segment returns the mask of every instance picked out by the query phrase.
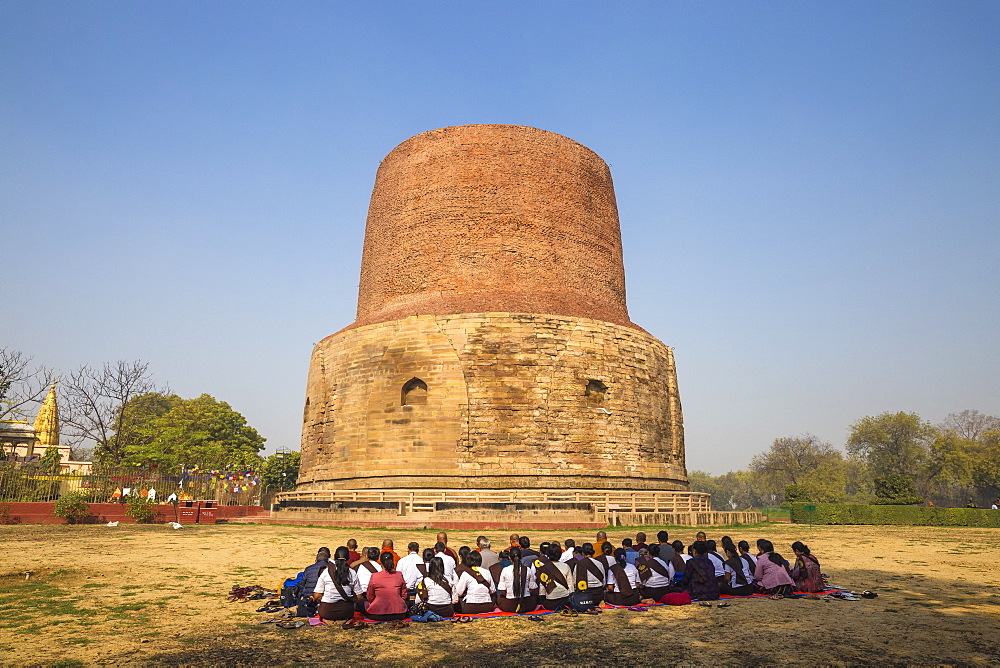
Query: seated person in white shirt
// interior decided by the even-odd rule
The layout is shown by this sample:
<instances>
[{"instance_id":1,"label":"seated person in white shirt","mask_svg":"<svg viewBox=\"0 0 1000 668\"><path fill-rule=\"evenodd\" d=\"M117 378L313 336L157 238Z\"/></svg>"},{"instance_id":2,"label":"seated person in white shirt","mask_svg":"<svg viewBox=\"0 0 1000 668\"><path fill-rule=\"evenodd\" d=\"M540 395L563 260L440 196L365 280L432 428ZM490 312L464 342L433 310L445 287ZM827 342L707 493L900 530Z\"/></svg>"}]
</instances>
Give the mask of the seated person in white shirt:
<instances>
[{"instance_id":1,"label":"seated person in white shirt","mask_svg":"<svg viewBox=\"0 0 1000 668\"><path fill-rule=\"evenodd\" d=\"M463 565L456 568L458 576L452 598L453 603L459 612L466 615L493 612L495 608L492 596L496 590L489 570L482 567L482 557L480 553L473 551L468 554Z\"/></svg>"},{"instance_id":2,"label":"seated person in white shirt","mask_svg":"<svg viewBox=\"0 0 1000 668\"><path fill-rule=\"evenodd\" d=\"M456 565L456 560L446 553L446 547L444 543L439 541L434 545L435 557L441 558L442 560L446 575L450 581L454 582L454 573Z\"/></svg>"},{"instance_id":3,"label":"seated person in white shirt","mask_svg":"<svg viewBox=\"0 0 1000 668\"><path fill-rule=\"evenodd\" d=\"M506 612L533 612L537 606L537 582L534 567L522 561L520 548L515 546L509 549L511 565L505 567L502 571L496 586L497 596L497 607Z\"/></svg>"},{"instance_id":4,"label":"seated person in white shirt","mask_svg":"<svg viewBox=\"0 0 1000 668\"><path fill-rule=\"evenodd\" d=\"M617 563L614 554L615 549L610 541L601 542L601 555L596 558L603 562L606 568L610 568Z\"/></svg>"},{"instance_id":5,"label":"seated person in white shirt","mask_svg":"<svg viewBox=\"0 0 1000 668\"><path fill-rule=\"evenodd\" d=\"M683 578L685 570L685 565L692 557L686 551L683 542L679 540L675 540L671 545L673 552L673 556L669 559L660 559L668 564L668 571L673 585L676 591L681 591L683 588Z\"/></svg>"},{"instance_id":6,"label":"seated person in white shirt","mask_svg":"<svg viewBox=\"0 0 1000 668\"><path fill-rule=\"evenodd\" d=\"M548 610L554 611L568 606L573 580L572 570L568 563L559 560L562 555L562 551L558 543L550 543L547 548L546 560L538 559L533 564L538 584L537 589L539 597L539 603Z\"/></svg>"},{"instance_id":7,"label":"seated person in white shirt","mask_svg":"<svg viewBox=\"0 0 1000 668\"><path fill-rule=\"evenodd\" d=\"M366 548L363 556L368 558L357 563L354 568L360 583L360 594L364 595L367 590L367 586L372 574L383 570L378 561L380 552L378 548L374 547Z\"/></svg>"},{"instance_id":8,"label":"seated person in white shirt","mask_svg":"<svg viewBox=\"0 0 1000 668\"><path fill-rule=\"evenodd\" d=\"M745 560L749 559L752 564L751 568L755 570L757 558L750 552L750 547L748 541L742 540L737 544L739 549L740 557Z\"/></svg>"},{"instance_id":9,"label":"seated person in white shirt","mask_svg":"<svg viewBox=\"0 0 1000 668\"><path fill-rule=\"evenodd\" d=\"M595 551L592 543L586 542L581 547L582 558L578 560L574 568L574 585L577 590L583 590L585 582L585 588L593 597L596 605L600 605L606 591L607 572L608 568L605 561L595 557Z\"/></svg>"},{"instance_id":10,"label":"seated person in white shirt","mask_svg":"<svg viewBox=\"0 0 1000 668\"><path fill-rule=\"evenodd\" d=\"M619 606L631 606L638 605L641 600L641 582L638 571L634 565L628 563L625 549L619 548L614 551L615 564L609 568L607 579L607 587L608 591L604 598L608 604Z\"/></svg>"},{"instance_id":11,"label":"seated person in white shirt","mask_svg":"<svg viewBox=\"0 0 1000 668\"><path fill-rule=\"evenodd\" d=\"M639 549L640 555L637 559L635 565L640 575L642 594L642 599L652 599L658 602L663 595L672 591L671 582L671 572L668 564L659 558L659 544L650 544L647 549Z\"/></svg>"},{"instance_id":12,"label":"seated person in white shirt","mask_svg":"<svg viewBox=\"0 0 1000 668\"><path fill-rule=\"evenodd\" d=\"M715 568L715 574L721 585L724 578L724 563L725 559L717 552L717 546L715 540L708 540L706 542L708 549L707 556Z\"/></svg>"},{"instance_id":13,"label":"seated person in white shirt","mask_svg":"<svg viewBox=\"0 0 1000 668\"><path fill-rule=\"evenodd\" d=\"M435 556L429 563L427 576L421 578L417 586L417 595L425 604L427 609L434 612L442 617L454 617L453 599L454 591L454 580L445 574L444 562L440 556Z\"/></svg>"},{"instance_id":14,"label":"seated person in white shirt","mask_svg":"<svg viewBox=\"0 0 1000 668\"><path fill-rule=\"evenodd\" d=\"M753 583L754 579L753 571L747 560L740 558L736 546L729 544L725 549L727 559L724 563L725 575L725 580L720 587L720 593L737 596L748 596L754 593Z\"/></svg>"},{"instance_id":15,"label":"seated person in white shirt","mask_svg":"<svg viewBox=\"0 0 1000 668\"><path fill-rule=\"evenodd\" d=\"M574 549L576 545L574 539L567 539L564 544L565 548L561 555L559 561L564 562L568 562L574 558Z\"/></svg>"},{"instance_id":16,"label":"seated person in white shirt","mask_svg":"<svg viewBox=\"0 0 1000 668\"><path fill-rule=\"evenodd\" d=\"M349 550L344 546L336 548L334 562L320 574L315 587L313 597L319 601L318 615L325 622L330 622L353 619L356 603L360 601L360 584L357 574L348 566Z\"/></svg>"},{"instance_id":17,"label":"seated person in white shirt","mask_svg":"<svg viewBox=\"0 0 1000 668\"><path fill-rule=\"evenodd\" d=\"M422 574L421 574L416 565L424 563L419 551L419 544L415 542L410 542L407 547L408 553L400 559L395 568L402 574L407 587L410 598L415 594L416 584Z\"/></svg>"}]
</instances>

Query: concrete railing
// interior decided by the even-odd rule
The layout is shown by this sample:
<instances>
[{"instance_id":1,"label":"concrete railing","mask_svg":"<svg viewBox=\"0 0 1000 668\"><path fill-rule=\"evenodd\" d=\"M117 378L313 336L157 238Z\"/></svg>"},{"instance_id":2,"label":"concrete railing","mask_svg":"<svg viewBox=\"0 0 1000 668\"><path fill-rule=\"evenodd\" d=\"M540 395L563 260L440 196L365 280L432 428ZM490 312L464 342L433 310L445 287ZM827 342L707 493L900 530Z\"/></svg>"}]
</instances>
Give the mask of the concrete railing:
<instances>
[{"instance_id":1,"label":"concrete railing","mask_svg":"<svg viewBox=\"0 0 1000 668\"><path fill-rule=\"evenodd\" d=\"M397 503L401 514L417 512L435 512L438 503L461 504L590 504L595 513L690 513L711 511L711 496L707 493L679 491L628 491L544 489L524 490L449 490L420 489L403 490L310 490L283 492L276 496L275 503L293 505L297 502L324 502Z\"/></svg>"}]
</instances>

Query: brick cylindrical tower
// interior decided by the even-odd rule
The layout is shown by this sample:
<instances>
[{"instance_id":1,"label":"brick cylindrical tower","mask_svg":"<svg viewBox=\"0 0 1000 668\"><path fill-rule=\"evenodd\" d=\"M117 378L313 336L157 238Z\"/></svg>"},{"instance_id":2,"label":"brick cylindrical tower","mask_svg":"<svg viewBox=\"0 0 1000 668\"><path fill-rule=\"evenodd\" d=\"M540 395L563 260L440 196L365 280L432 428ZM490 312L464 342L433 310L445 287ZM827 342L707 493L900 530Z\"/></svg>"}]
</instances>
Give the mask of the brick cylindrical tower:
<instances>
[{"instance_id":1,"label":"brick cylindrical tower","mask_svg":"<svg viewBox=\"0 0 1000 668\"><path fill-rule=\"evenodd\" d=\"M390 152L379 167L370 204L362 262L357 324L371 324L413 315L489 312L544 313L592 318L629 325L618 213L610 172L604 161L589 149L565 137L533 128L501 125L472 125L435 130L412 137Z\"/></svg>"},{"instance_id":2,"label":"brick cylindrical tower","mask_svg":"<svg viewBox=\"0 0 1000 668\"><path fill-rule=\"evenodd\" d=\"M686 490L681 409L672 350L630 321L627 310L619 223L612 181L607 165L593 151L565 137L533 128L501 125L474 125L433 130L404 141L383 160L376 177L367 223L356 322L318 343L313 352L305 404L299 490L502 489Z\"/></svg>"}]
</instances>

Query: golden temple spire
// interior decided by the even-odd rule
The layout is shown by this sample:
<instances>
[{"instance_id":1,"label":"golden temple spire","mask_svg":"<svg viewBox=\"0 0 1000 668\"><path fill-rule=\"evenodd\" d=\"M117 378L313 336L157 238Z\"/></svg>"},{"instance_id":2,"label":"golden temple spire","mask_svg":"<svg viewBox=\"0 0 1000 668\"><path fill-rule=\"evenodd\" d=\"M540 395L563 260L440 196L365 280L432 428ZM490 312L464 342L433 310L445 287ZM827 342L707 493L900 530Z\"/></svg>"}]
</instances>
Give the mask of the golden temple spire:
<instances>
[{"instance_id":1,"label":"golden temple spire","mask_svg":"<svg viewBox=\"0 0 1000 668\"><path fill-rule=\"evenodd\" d=\"M34 428L38 442L38 447L43 448L59 445L59 424L55 382L53 382L51 388L40 409L34 424Z\"/></svg>"}]
</instances>

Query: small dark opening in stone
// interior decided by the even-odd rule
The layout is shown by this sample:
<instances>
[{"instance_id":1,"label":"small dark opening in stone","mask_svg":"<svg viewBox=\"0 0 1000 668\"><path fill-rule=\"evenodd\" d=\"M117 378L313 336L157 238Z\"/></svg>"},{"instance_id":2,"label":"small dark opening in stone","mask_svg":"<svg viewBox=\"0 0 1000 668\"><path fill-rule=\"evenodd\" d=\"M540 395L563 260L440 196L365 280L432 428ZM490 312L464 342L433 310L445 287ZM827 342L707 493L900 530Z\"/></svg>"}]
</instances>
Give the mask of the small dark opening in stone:
<instances>
[{"instance_id":1,"label":"small dark opening in stone","mask_svg":"<svg viewBox=\"0 0 1000 668\"><path fill-rule=\"evenodd\" d=\"M412 378L404 384L401 394L401 403L403 406L424 405L427 403L427 395L428 389L426 383L418 378Z\"/></svg>"}]
</instances>

